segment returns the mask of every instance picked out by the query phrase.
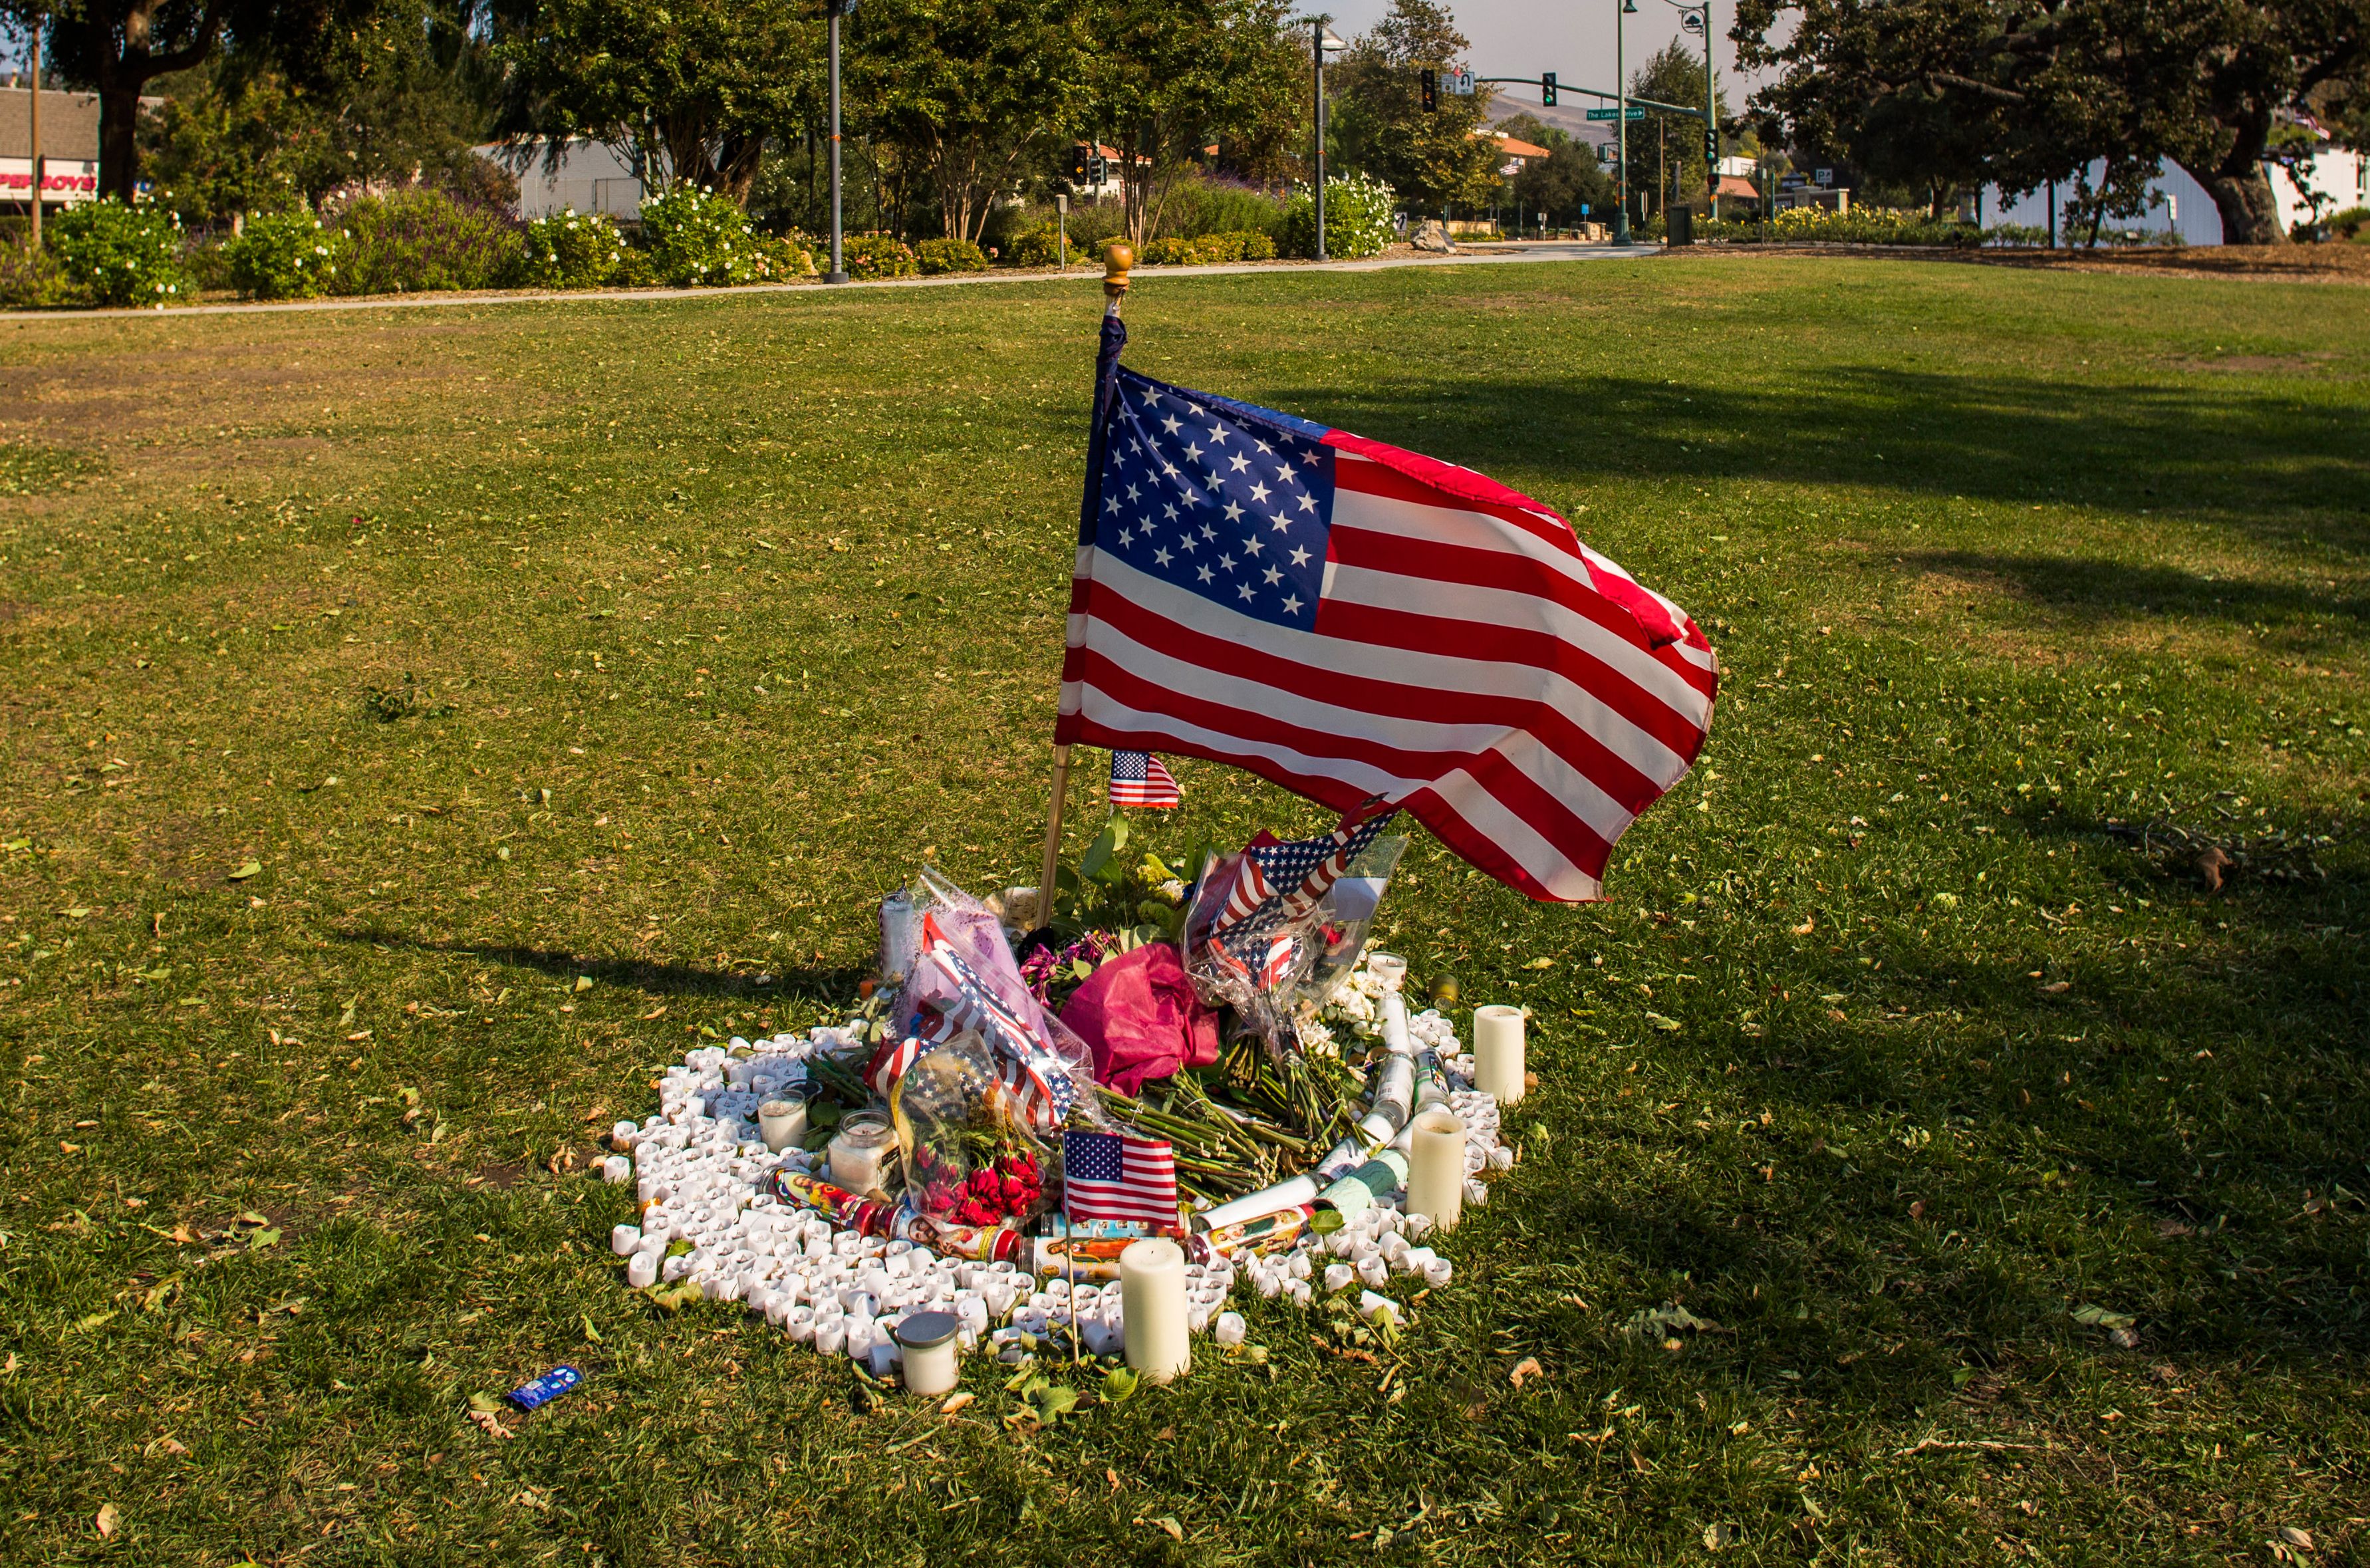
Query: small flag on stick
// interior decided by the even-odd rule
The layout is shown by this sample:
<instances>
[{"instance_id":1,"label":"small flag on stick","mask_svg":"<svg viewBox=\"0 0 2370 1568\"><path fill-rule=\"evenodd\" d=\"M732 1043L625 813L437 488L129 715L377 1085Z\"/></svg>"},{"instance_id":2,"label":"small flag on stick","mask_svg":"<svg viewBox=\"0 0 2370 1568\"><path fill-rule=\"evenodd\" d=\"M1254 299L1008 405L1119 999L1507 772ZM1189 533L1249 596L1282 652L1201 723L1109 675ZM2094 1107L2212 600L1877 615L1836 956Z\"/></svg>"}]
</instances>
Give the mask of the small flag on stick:
<instances>
[{"instance_id":1,"label":"small flag on stick","mask_svg":"<svg viewBox=\"0 0 2370 1568\"><path fill-rule=\"evenodd\" d=\"M1178 1194L1173 1148L1168 1142L1092 1131L1070 1130L1064 1134L1064 1211L1069 1221L1109 1220L1141 1223L1172 1229L1178 1223Z\"/></svg>"},{"instance_id":2,"label":"small flag on stick","mask_svg":"<svg viewBox=\"0 0 2370 1568\"><path fill-rule=\"evenodd\" d=\"M1110 796L1111 806L1150 809L1172 809L1181 806L1181 790L1173 776L1157 756L1144 751L1121 750L1111 753Z\"/></svg>"}]
</instances>

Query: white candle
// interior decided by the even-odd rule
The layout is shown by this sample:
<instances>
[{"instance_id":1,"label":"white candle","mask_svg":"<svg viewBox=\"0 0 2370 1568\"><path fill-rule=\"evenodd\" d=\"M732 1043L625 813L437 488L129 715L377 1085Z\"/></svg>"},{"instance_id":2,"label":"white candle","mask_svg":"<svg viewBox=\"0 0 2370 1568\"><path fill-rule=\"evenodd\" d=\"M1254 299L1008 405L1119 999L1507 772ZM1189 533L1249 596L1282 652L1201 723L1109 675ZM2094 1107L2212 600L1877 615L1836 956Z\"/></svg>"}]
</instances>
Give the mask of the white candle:
<instances>
[{"instance_id":1,"label":"white candle","mask_svg":"<svg viewBox=\"0 0 2370 1568\"><path fill-rule=\"evenodd\" d=\"M763 1139L768 1151L777 1153L802 1140L807 1129L807 1107L803 1101L768 1101L761 1105L759 1119Z\"/></svg>"},{"instance_id":2,"label":"white candle","mask_svg":"<svg viewBox=\"0 0 2370 1568\"><path fill-rule=\"evenodd\" d=\"M886 1116L872 1113L856 1113L846 1117L829 1146L833 1183L863 1196L885 1199L885 1169L898 1146Z\"/></svg>"},{"instance_id":3,"label":"white candle","mask_svg":"<svg viewBox=\"0 0 2370 1568\"><path fill-rule=\"evenodd\" d=\"M1408 961L1402 956L1380 951L1372 951L1366 956L1366 966L1370 974L1386 993L1398 993L1402 986L1408 967Z\"/></svg>"},{"instance_id":4,"label":"white candle","mask_svg":"<svg viewBox=\"0 0 2370 1568\"><path fill-rule=\"evenodd\" d=\"M1191 1359L1184 1253L1176 1242L1162 1237L1135 1241L1122 1252L1120 1261L1126 1361L1134 1370L1156 1382L1166 1382L1191 1370Z\"/></svg>"},{"instance_id":5,"label":"white candle","mask_svg":"<svg viewBox=\"0 0 2370 1568\"><path fill-rule=\"evenodd\" d=\"M895 1339L903 1350L903 1369L906 1389L916 1395L938 1396L953 1390L959 1380L958 1340L961 1325L956 1315L940 1312L917 1312L907 1317L895 1330Z\"/></svg>"},{"instance_id":6,"label":"white candle","mask_svg":"<svg viewBox=\"0 0 2370 1568\"><path fill-rule=\"evenodd\" d=\"M1524 1020L1522 1009L1504 1005L1490 1005L1475 1009L1475 1064L1474 1081L1476 1089L1491 1094L1501 1107L1516 1103L1524 1096Z\"/></svg>"},{"instance_id":7,"label":"white candle","mask_svg":"<svg viewBox=\"0 0 2370 1568\"><path fill-rule=\"evenodd\" d=\"M1422 1216L1428 1220L1426 1231L1454 1229L1460 1217L1467 1138L1465 1124L1453 1113L1437 1108L1423 1113L1413 1121L1407 1201L1410 1216Z\"/></svg>"}]
</instances>

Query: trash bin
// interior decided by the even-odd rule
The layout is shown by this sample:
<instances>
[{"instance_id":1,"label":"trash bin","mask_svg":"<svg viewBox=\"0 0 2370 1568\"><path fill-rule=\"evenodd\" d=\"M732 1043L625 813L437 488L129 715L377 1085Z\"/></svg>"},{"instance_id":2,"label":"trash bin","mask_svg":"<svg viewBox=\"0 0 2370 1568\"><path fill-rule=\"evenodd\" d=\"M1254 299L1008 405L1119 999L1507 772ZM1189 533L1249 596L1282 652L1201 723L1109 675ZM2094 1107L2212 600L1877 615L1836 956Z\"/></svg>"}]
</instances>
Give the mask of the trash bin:
<instances>
[{"instance_id":1,"label":"trash bin","mask_svg":"<svg viewBox=\"0 0 2370 1568\"><path fill-rule=\"evenodd\" d=\"M1693 210L1691 206L1678 205L1667 209L1667 225L1668 244L1673 247L1686 246L1693 244Z\"/></svg>"}]
</instances>

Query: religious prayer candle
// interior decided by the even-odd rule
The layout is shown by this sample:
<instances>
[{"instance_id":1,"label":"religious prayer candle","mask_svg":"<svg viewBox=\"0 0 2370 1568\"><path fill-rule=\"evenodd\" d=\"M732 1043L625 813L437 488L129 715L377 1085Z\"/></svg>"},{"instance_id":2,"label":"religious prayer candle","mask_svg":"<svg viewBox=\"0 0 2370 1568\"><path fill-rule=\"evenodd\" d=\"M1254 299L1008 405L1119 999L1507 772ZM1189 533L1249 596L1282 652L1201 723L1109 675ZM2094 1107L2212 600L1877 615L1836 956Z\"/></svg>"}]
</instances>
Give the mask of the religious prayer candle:
<instances>
[{"instance_id":1,"label":"religious prayer candle","mask_svg":"<svg viewBox=\"0 0 2370 1568\"><path fill-rule=\"evenodd\" d=\"M1156 1382L1166 1382L1191 1370L1184 1253L1176 1242L1162 1237L1135 1241L1120 1256L1126 1359L1133 1369Z\"/></svg>"},{"instance_id":2,"label":"religious prayer candle","mask_svg":"<svg viewBox=\"0 0 2370 1568\"><path fill-rule=\"evenodd\" d=\"M1421 1216L1429 1222L1424 1229L1453 1230L1460 1218L1467 1142L1466 1126L1454 1113L1436 1108L1422 1113L1414 1122L1406 1203L1411 1216Z\"/></svg>"},{"instance_id":3,"label":"religious prayer candle","mask_svg":"<svg viewBox=\"0 0 2370 1568\"><path fill-rule=\"evenodd\" d=\"M872 1113L856 1113L845 1118L830 1144L832 1182L848 1191L869 1198L885 1199L887 1166L897 1148L896 1137L886 1116Z\"/></svg>"},{"instance_id":4,"label":"religious prayer candle","mask_svg":"<svg viewBox=\"0 0 2370 1568\"><path fill-rule=\"evenodd\" d=\"M932 1311L913 1313L902 1321L895 1330L895 1342L901 1349L904 1383L909 1391L918 1395L938 1396L953 1390L959 1380L958 1340L962 1324L954 1314Z\"/></svg>"},{"instance_id":5,"label":"religious prayer candle","mask_svg":"<svg viewBox=\"0 0 2370 1568\"><path fill-rule=\"evenodd\" d=\"M1492 1096L1500 1106L1513 1105L1524 1096L1524 1020L1522 1009L1502 1004L1477 1008L1474 1017L1475 1044L1475 1088Z\"/></svg>"}]
</instances>

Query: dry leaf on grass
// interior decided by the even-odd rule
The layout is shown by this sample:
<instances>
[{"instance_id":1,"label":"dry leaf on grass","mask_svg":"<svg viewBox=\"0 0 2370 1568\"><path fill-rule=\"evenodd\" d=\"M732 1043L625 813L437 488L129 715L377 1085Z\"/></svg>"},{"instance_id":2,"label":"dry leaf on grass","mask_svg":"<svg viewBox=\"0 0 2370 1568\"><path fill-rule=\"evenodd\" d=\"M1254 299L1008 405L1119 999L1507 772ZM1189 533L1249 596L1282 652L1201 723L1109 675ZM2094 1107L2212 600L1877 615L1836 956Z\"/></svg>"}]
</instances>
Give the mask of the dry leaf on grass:
<instances>
[{"instance_id":1,"label":"dry leaf on grass","mask_svg":"<svg viewBox=\"0 0 2370 1568\"><path fill-rule=\"evenodd\" d=\"M97 1532L102 1539L109 1539L115 1534L118 1527L119 1516L116 1507L111 1504L103 1505L98 1512L95 1522Z\"/></svg>"},{"instance_id":2,"label":"dry leaf on grass","mask_svg":"<svg viewBox=\"0 0 2370 1568\"><path fill-rule=\"evenodd\" d=\"M1510 1374L1510 1382L1516 1389L1521 1388L1525 1381L1531 1378L1543 1377L1543 1369L1536 1357L1525 1356L1514 1366Z\"/></svg>"},{"instance_id":3,"label":"dry leaf on grass","mask_svg":"<svg viewBox=\"0 0 2370 1568\"><path fill-rule=\"evenodd\" d=\"M976 1396L969 1391L958 1391L949 1396L938 1408L942 1414L953 1415L975 1401Z\"/></svg>"},{"instance_id":4,"label":"dry leaf on grass","mask_svg":"<svg viewBox=\"0 0 2370 1568\"><path fill-rule=\"evenodd\" d=\"M490 1436L500 1439L512 1439L515 1435L512 1429L503 1425L494 1414L487 1411L472 1410L467 1412L469 1420Z\"/></svg>"}]
</instances>

